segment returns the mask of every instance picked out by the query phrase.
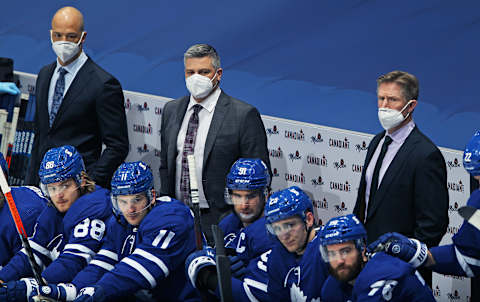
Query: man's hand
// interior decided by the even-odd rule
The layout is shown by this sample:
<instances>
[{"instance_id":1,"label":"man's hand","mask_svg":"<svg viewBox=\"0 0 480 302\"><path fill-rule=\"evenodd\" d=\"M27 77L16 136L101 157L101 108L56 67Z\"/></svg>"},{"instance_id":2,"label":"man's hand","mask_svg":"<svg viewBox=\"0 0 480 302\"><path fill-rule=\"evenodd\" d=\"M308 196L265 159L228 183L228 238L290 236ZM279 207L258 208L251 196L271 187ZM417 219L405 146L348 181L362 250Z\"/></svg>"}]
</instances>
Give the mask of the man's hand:
<instances>
[{"instance_id":1,"label":"man's hand","mask_svg":"<svg viewBox=\"0 0 480 302\"><path fill-rule=\"evenodd\" d=\"M96 286L90 287L86 287L81 289L78 296L77 297L74 301L75 302L104 302L106 299L104 291L102 287L97 285Z\"/></svg>"},{"instance_id":2,"label":"man's hand","mask_svg":"<svg viewBox=\"0 0 480 302\"><path fill-rule=\"evenodd\" d=\"M33 278L24 278L19 281L13 281L1 284L0 293L0 301L5 301L9 302L18 301L38 302L59 301L65 302L66 301L72 301L76 295L70 295L70 299L67 299L67 295L68 287L73 287L73 285L62 284L56 285L51 284L46 286L39 286L38 282Z\"/></svg>"},{"instance_id":3,"label":"man's hand","mask_svg":"<svg viewBox=\"0 0 480 302\"><path fill-rule=\"evenodd\" d=\"M199 250L192 253L188 256L185 262L185 267L190 281L192 285L196 288L201 290L205 289L209 289L208 279L210 274L216 274L215 250L213 248L206 246L203 250Z\"/></svg>"},{"instance_id":4,"label":"man's hand","mask_svg":"<svg viewBox=\"0 0 480 302\"><path fill-rule=\"evenodd\" d=\"M428 256L428 249L425 244L413 238L408 238L398 233L392 232L394 233L386 233L367 247L367 253L371 254L377 252L382 251L390 255L397 257L410 264L415 268L423 266Z\"/></svg>"},{"instance_id":5,"label":"man's hand","mask_svg":"<svg viewBox=\"0 0 480 302\"><path fill-rule=\"evenodd\" d=\"M12 95L16 95L21 93L19 89L17 87L15 83L7 82L0 82L0 93L7 93Z\"/></svg>"}]
</instances>

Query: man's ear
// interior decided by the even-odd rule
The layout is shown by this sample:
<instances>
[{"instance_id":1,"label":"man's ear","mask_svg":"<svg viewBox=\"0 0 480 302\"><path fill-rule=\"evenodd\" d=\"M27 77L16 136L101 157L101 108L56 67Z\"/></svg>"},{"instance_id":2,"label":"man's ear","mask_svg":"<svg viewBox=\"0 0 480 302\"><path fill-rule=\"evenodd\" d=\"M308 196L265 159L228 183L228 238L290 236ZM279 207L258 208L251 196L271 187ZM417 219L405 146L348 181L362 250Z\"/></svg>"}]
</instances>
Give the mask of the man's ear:
<instances>
[{"instance_id":1,"label":"man's ear","mask_svg":"<svg viewBox=\"0 0 480 302\"><path fill-rule=\"evenodd\" d=\"M306 224L308 228L313 227L314 223L314 216L312 212L308 211L306 214Z\"/></svg>"},{"instance_id":2,"label":"man's ear","mask_svg":"<svg viewBox=\"0 0 480 302\"><path fill-rule=\"evenodd\" d=\"M152 198L151 205L154 206L156 202L156 193L154 189L152 189Z\"/></svg>"},{"instance_id":3,"label":"man's ear","mask_svg":"<svg viewBox=\"0 0 480 302\"><path fill-rule=\"evenodd\" d=\"M364 248L362 252L362 258L365 263L366 261L367 263L368 259L366 256L366 248Z\"/></svg>"}]
</instances>

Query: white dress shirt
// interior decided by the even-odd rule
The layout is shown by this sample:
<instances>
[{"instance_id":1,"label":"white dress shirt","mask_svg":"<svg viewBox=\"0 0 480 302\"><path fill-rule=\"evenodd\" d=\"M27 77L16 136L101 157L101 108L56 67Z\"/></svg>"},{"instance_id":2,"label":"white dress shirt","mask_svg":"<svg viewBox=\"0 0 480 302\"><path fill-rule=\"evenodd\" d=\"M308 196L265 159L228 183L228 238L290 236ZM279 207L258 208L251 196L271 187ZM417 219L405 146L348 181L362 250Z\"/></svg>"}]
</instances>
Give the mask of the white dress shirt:
<instances>
[{"instance_id":1,"label":"white dress shirt","mask_svg":"<svg viewBox=\"0 0 480 302\"><path fill-rule=\"evenodd\" d=\"M63 97L65 95L78 72L88 59L85 53L82 51L79 57L75 60L69 64L65 66L60 65L57 57L57 64L50 81L48 96L48 110L49 114L50 114L55 88L59 75L59 70L62 66L67 72L65 75L65 87Z\"/></svg>"},{"instance_id":2,"label":"white dress shirt","mask_svg":"<svg viewBox=\"0 0 480 302\"><path fill-rule=\"evenodd\" d=\"M413 119L402 127L391 134L390 135L387 131L385 136L389 136L392 138L392 142L389 146L383 160L382 165L379 171L379 178L377 190L380 185L382 181L384 175L394 158L405 141L415 126ZM367 212L369 200L370 189L373 176L374 169L382 148L385 138L384 136L380 141L373 155L365 173L366 183L365 200L366 204L365 213L365 217L367 217Z\"/></svg>"},{"instance_id":3,"label":"white dress shirt","mask_svg":"<svg viewBox=\"0 0 480 302\"><path fill-rule=\"evenodd\" d=\"M208 133L218 99L221 93L221 89L217 88L214 92L200 103L199 103L191 96L186 112L177 137L176 175L175 190L177 199L181 200L180 185L182 166L182 160L184 143L188 125L190 118L193 113L193 106L197 104L201 105L203 107L199 112L199 124L196 136L194 151L197 181L199 188L200 207L205 209L209 207L205 197L202 182L203 163L204 153L204 149Z\"/></svg>"}]
</instances>

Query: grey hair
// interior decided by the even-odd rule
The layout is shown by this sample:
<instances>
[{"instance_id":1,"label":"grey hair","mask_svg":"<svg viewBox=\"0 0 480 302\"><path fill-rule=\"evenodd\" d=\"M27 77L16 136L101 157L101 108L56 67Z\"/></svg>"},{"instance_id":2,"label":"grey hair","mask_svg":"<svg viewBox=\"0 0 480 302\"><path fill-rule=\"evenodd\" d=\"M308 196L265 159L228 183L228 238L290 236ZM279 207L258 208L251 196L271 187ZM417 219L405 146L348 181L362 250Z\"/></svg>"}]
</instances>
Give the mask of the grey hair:
<instances>
[{"instance_id":1,"label":"grey hair","mask_svg":"<svg viewBox=\"0 0 480 302\"><path fill-rule=\"evenodd\" d=\"M186 59L189 58L200 58L205 57L207 56L211 58L213 67L217 70L221 67L220 58L215 49L211 46L207 44L197 44L188 48L187 50L184 54L184 65L185 67Z\"/></svg>"}]
</instances>

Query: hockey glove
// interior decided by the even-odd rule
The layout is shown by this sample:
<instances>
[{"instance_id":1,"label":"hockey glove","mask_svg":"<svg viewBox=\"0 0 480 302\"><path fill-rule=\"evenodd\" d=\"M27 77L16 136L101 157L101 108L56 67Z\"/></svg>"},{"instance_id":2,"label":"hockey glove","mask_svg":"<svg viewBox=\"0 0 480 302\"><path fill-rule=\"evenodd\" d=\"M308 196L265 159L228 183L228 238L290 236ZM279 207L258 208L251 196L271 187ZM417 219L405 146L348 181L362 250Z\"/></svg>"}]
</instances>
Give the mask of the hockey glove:
<instances>
[{"instance_id":1,"label":"hockey glove","mask_svg":"<svg viewBox=\"0 0 480 302\"><path fill-rule=\"evenodd\" d=\"M0 82L0 93L7 93L12 95L16 95L20 93L20 91L17 87L15 83L7 82Z\"/></svg>"},{"instance_id":2,"label":"hockey glove","mask_svg":"<svg viewBox=\"0 0 480 302\"><path fill-rule=\"evenodd\" d=\"M217 286L216 268L215 255L215 251L213 248L206 246L203 250L199 250L194 252L188 256L185 262L185 267L190 281L192 285L196 288L200 290L208 289L214 291Z\"/></svg>"},{"instance_id":3,"label":"hockey glove","mask_svg":"<svg viewBox=\"0 0 480 302\"><path fill-rule=\"evenodd\" d=\"M104 291L102 287L97 285L96 285L92 287L86 287L81 289L77 297L74 301L75 302L102 302L106 301L106 299Z\"/></svg>"},{"instance_id":4,"label":"hockey glove","mask_svg":"<svg viewBox=\"0 0 480 302\"><path fill-rule=\"evenodd\" d=\"M408 238L398 233L392 232L394 233L387 233L383 235L378 239L367 247L367 253L374 253L379 251L383 251L388 254L396 257L410 264L415 268L423 266L427 260L428 254L428 249L425 244L413 238Z\"/></svg>"}]
</instances>

